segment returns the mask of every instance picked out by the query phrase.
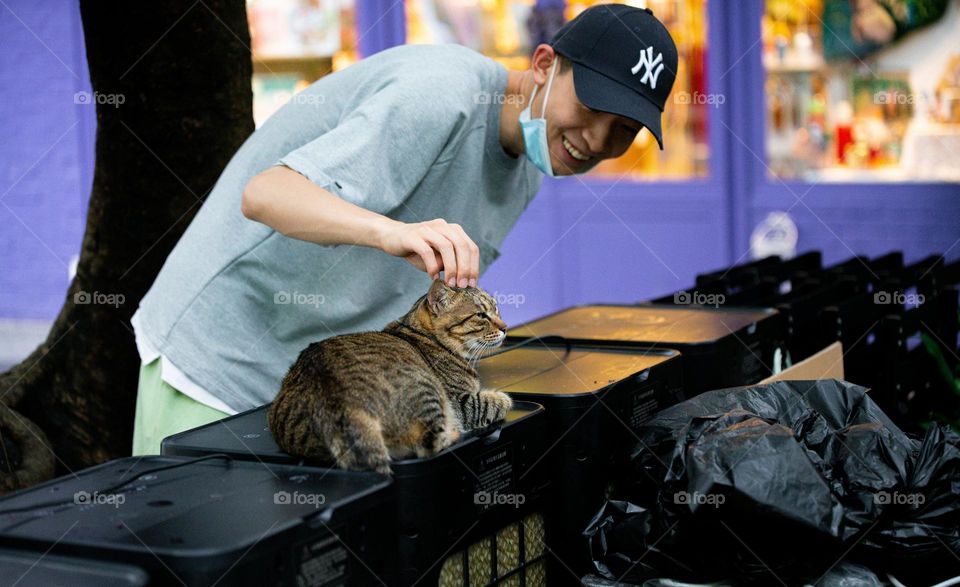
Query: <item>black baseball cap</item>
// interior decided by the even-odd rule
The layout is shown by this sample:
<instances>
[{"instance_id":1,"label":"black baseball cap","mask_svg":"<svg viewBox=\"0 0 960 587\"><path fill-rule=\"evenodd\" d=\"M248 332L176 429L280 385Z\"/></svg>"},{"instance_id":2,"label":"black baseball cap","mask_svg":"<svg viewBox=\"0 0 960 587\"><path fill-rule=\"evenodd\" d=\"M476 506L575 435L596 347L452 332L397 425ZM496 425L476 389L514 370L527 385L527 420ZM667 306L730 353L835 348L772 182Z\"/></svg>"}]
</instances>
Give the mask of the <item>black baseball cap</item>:
<instances>
[{"instance_id":1,"label":"black baseball cap","mask_svg":"<svg viewBox=\"0 0 960 587\"><path fill-rule=\"evenodd\" d=\"M651 10L616 4L600 4L585 10L559 30L550 42L554 50L572 62L575 90L578 100L592 109L624 116L640 123L652 133L662 151L661 115L675 80L678 63L678 53L674 42L666 28L653 14Z\"/></svg>"}]
</instances>

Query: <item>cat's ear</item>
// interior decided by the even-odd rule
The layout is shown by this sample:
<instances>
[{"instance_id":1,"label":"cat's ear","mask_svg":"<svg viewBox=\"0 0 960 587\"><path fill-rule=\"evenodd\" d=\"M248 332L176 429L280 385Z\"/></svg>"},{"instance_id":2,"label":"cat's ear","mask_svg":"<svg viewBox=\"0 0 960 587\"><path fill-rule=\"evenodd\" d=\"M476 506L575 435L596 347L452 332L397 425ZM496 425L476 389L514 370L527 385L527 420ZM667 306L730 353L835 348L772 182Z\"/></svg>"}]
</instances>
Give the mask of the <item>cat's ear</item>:
<instances>
[{"instance_id":1,"label":"cat's ear","mask_svg":"<svg viewBox=\"0 0 960 587\"><path fill-rule=\"evenodd\" d=\"M434 315L438 315L445 311L450 305L452 301L452 296L453 290L440 279L435 279L427 295L427 303L429 308Z\"/></svg>"}]
</instances>

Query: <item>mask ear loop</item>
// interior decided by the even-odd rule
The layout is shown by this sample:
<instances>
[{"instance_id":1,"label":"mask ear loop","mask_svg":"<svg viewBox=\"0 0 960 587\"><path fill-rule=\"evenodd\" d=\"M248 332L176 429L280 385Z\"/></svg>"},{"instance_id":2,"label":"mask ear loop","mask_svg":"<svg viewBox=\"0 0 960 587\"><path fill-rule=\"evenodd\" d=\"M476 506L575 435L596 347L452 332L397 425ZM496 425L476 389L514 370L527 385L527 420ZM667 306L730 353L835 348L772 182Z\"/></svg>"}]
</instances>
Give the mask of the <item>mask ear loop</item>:
<instances>
[{"instance_id":1,"label":"mask ear loop","mask_svg":"<svg viewBox=\"0 0 960 587\"><path fill-rule=\"evenodd\" d=\"M555 70L559 57L556 55L552 63L550 75L548 79L547 87L545 91L544 99L540 118L545 119L545 113L549 97ZM531 97L531 102L533 101L533 97Z\"/></svg>"},{"instance_id":2,"label":"mask ear loop","mask_svg":"<svg viewBox=\"0 0 960 587\"><path fill-rule=\"evenodd\" d=\"M555 68L558 58L555 57L551 67L551 72L548 81L545 95L540 118L545 118L545 111L554 75ZM539 86L535 83L530 99L530 105L532 106L533 101L535 100L535 96Z\"/></svg>"}]
</instances>

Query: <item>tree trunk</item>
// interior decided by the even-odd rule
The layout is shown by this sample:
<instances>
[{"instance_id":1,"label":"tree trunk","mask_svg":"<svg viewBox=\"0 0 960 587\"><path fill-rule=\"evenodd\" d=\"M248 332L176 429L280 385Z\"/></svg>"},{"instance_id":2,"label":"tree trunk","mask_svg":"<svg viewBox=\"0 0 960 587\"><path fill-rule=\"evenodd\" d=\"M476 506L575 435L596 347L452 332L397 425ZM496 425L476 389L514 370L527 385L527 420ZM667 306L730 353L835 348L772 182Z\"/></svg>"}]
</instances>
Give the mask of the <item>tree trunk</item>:
<instances>
[{"instance_id":1,"label":"tree trunk","mask_svg":"<svg viewBox=\"0 0 960 587\"><path fill-rule=\"evenodd\" d=\"M253 130L250 40L243 0L206 0L145 3L124 1L81 0L81 12L97 118L96 159L92 191L77 273L47 340L20 364L0 376L0 392L6 391L0 411L0 492L27 486L54 475L54 467L63 473L130 454L139 362L130 319L163 263L233 154Z\"/></svg>"}]
</instances>

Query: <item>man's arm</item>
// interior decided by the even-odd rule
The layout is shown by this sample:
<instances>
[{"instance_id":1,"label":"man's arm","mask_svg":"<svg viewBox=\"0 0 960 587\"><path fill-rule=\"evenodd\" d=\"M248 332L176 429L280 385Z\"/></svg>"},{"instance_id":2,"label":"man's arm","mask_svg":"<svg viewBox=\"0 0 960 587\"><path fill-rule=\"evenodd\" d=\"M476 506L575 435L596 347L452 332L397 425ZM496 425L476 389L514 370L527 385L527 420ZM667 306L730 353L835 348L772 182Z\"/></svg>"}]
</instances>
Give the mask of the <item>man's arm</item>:
<instances>
[{"instance_id":1,"label":"man's arm","mask_svg":"<svg viewBox=\"0 0 960 587\"><path fill-rule=\"evenodd\" d=\"M388 227L400 223L346 201L325 189L321 188L299 173L283 166L274 166L252 178L245 187L242 203L242 212L247 218L264 224L289 237L324 245L353 244L381 249L380 238Z\"/></svg>"},{"instance_id":2,"label":"man's arm","mask_svg":"<svg viewBox=\"0 0 960 587\"><path fill-rule=\"evenodd\" d=\"M477 246L459 225L439 219L409 224L394 220L346 201L288 167L275 166L251 178L245 187L242 200L242 212L247 218L267 225L288 237L324 245L351 244L375 248L405 259L435 279L442 270L449 285L476 286L479 270L480 253Z\"/></svg>"}]
</instances>

